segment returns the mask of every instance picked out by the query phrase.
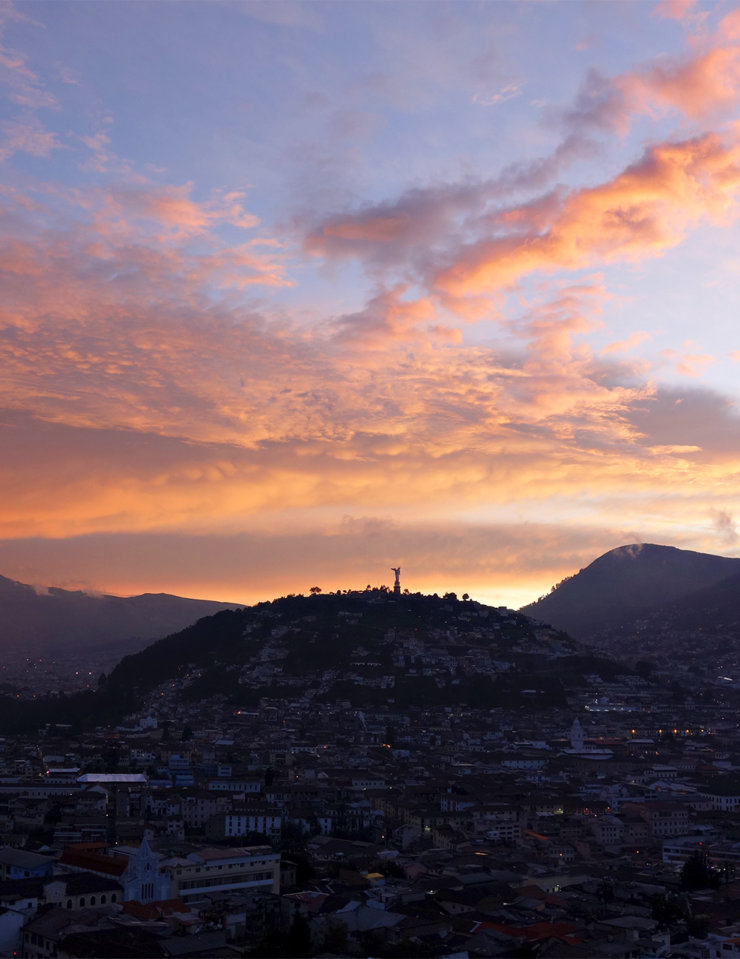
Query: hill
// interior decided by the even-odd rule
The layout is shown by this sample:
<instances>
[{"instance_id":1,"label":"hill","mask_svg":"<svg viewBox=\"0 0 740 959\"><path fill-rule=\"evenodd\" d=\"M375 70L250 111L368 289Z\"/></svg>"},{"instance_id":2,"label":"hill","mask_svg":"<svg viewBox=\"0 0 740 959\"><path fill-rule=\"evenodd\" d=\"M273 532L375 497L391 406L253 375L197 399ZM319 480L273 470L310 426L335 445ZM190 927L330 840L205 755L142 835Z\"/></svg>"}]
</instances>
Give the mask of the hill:
<instances>
[{"instance_id":1,"label":"hill","mask_svg":"<svg viewBox=\"0 0 740 959\"><path fill-rule=\"evenodd\" d=\"M457 599L452 593L444 597L415 594L396 596L381 589L323 595L287 597L243 609L222 611L123 659L106 679L100 692L20 704L23 710L0 709L0 728L60 721L99 725L143 709L174 711L179 704L200 702L214 698L237 707L251 707L266 697L278 700L346 701L357 707L394 703L401 708L412 705L524 706L532 710L565 705L569 689L582 687L584 674L598 673L607 678L626 670L623 666L585 651L568 636L551 627L545 627L516 612Z\"/></svg>"},{"instance_id":2,"label":"hill","mask_svg":"<svg viewBox=\"0 0 740 959\"><path fill-rule=\"evenodd\" d=\"M635 659L647 656L679 664L695 678L705 675L716 683L718 677L730 674L732 683L740 670L740 573L709 586L693 591L677 600L663 604L639 618L603 627L597 637L599 647Z\"/></svg>"},{"instance_id":3,"label":"hill","mask_svg":"<svg viewBox=\"0 0 740 959\"><path fill-rule=\"evenodd\" d=\"M672 615L670 609L697 624L704 624L714 615L711 610L718 607L719 596L724 609L733 604L733 588L721 585L733 578L740 583L740 560L653 544L634 544L613 549L555 587L549 595L522 608L521 612L564 630L585 643L600 643L615 635L625 636L636 629L638 623L651 617L661 620Z\"/></svg>"},{"instance_id":4,"label":"hill","mask_svg":"<svg viewBox=\"0 0 740 959\"><path fill-rule=\"evenodd\" d=\"M106 648L118 651L118 657L164 635L183 628L200 618L235 605L204 600L189 599L167 594L145 594L129 597L98 595L52 587L40 589L0 576L0 640L5 664L30 656L52 655L64 659L66 649L77 654L82 650Z\"/></svg>"}]
</instances>

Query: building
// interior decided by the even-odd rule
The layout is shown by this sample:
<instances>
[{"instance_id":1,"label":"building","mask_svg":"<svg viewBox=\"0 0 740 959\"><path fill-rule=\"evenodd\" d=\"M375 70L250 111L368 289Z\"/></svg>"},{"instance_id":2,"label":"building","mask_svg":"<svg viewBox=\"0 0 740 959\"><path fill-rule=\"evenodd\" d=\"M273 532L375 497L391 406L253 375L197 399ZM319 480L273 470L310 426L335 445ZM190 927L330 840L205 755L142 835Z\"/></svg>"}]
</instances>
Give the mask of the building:
<instances>
[{"instance_id":1,"label":"building","mask_svg":"<svg viewBox=\"0 0 740 959\"><path fill-rule=\"evenodd\" d=\"M103 844L81 844L68 846L64 851L60 860L61 865L72 871L84 871L116 880L123 888L123 901L134 900L144 904L170 898L170 875L161 869L161 857L152 851L145 838L139 846L116 846L114 852L107 851Z\"/></svg>"},{"instance_id":2,"label":"building","mask_svg":"<svg viewBox=\"0 0 740 959\"><path fill-rule=\"evenodd\" d=\"M185 857L169 860L163 864L171 879L171 897L179 897L186 902L206 896L210 898L224 898L236 891L248 889L278 894L280 886L280 855L268 845L230 848L204 848Z\"/></svg>"},{"instance_id":3,"label":"building","mask_svg":"<svg viewBox=\"0 0 740 959\"><path fill-rule=\"evenodd\" d=\"M6 846L0 849L0 880L31 878L43 878L51 875L53 871L54 859L51 857Z\"/></svg>"},{"instance_id":4,"label":"building","mask_svg":"<svg viewBox=\"0 0 740 959\"><path fill-rule=\"evenodd\" d=\"M245 811L215 815L206 825L206 836L210 841L243 836L255 833L263 835L269 839L280 839L282 826L282 816L276 809L250 809Z\"/></svg>"}]
</instances>

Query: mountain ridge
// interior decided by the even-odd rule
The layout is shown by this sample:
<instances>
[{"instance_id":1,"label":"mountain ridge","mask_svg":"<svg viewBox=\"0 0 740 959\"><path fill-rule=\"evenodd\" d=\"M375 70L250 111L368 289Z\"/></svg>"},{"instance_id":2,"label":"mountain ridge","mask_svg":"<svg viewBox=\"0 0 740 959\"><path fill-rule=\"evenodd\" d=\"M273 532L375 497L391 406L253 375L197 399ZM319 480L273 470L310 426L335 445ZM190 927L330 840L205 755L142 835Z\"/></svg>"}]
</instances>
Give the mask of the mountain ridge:
<instances>
[{"instance_id":1,"label":"mountain ridge","mask_svg":"<svg viewBox=\"0 0 740 959\"><path fill-rule=\"evenodd\" d=\"M120 648L120 655L189 625L199 619L225 609L237 608L240 604L187 598L165 593L146 593L125 597L45 586L34 586L0 575L0 639L6 661L32 656L51 655L63 658L66 648L79 652L81 648Z\"/></svg>"},{"instance_id":2,"label":"mountain ridge","mask_svg":"<svg viewBox=\"0 0 740 959\"><path fill-rule=\"evenodd\" d=\"M522 607L520 612L561 629L583 642L592 643L616 630L627 631L640 620L661 615L660 611L682 603L687 610L694 605L703 609L707 601L703 591L714 589L725 581L740 576L740 558L726 557L654 544L640 543L617 547L598 557L586 567L557 584L548 595Z\"/></svg>"}]
</instances>

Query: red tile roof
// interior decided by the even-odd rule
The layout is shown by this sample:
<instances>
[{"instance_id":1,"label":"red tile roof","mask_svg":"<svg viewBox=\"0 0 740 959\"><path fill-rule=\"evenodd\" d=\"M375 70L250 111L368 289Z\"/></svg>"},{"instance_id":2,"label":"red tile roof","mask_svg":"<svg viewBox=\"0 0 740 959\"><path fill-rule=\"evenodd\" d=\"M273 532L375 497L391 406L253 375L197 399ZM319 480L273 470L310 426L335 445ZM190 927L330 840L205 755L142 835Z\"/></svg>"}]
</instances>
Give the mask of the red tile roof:
<instances>
[{"instance_id":1,"label":"red tile roof","mask_svg":"<svg viewBox=\"0 0 740 959\"><path fill-rule=\"evenodd\" d=\"M111 856L86 848L67 847L59 860L61 864L87 870L92 872L103 873L110 876L120 877L125 873L129 863L128 857L116 855Z\"/></svg>"}]
</instances>

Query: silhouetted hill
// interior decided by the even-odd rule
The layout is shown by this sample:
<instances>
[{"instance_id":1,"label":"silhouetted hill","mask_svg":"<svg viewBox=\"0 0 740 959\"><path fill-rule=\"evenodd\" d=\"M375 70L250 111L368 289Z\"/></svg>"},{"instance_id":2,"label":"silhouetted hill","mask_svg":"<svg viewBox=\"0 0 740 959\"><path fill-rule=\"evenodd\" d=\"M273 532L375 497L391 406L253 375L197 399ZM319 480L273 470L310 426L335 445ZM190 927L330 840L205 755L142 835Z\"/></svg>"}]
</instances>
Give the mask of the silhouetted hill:
<instances>
[{"instance_id":1,"label":"silhouetted hill","mask_svg":"<svg viewBox=\"0 0 740 959\"><path fill-rule=\"evenodd\" d=\"M645 619L672 604L680 604L685 615L696 615L697 620L703 620L707 614L700 611L710 599L701 596L699 591L711 590L732 576L740 576L740 560L652 544L635 544L611 550L577 573L558 584L549 595L522 608L521 612L564 630L581 641L592 642L604 634L629 631L636 621ZM732 589L725 590L723 586L715 596L724 596L724 603L731 602Z\"/></svg>"},{"instance_id":2,"label":"silhouetted hill","mask_svg":"<svg viewBox=\"0 0 740 959\"><path fill-rule=\"evenodd\" d=\"M686 596L661 605L642 616L603 627L597 638L599 646L633 658L648 657L669 659L673 663L680 663L696 676L702 673L730 674L737 676L740 663L740 572L715 584L689 592Z\"/></svg>"},{"instance_id":3,"label":"silhouetted hill","mask_svg":"<svg viewBox=\"0 0 740 959\"><path fill-rule=\"evenodd\" d=\"M47 655L51 653L61 659L66 648L78 652L83 648L120 646L120 656L166 634L181 629L202 617L236 605L210 601L189 599L167 594L146 594L129 597L93 594L56 588L40 589L0 576L0 642L5 663L31 655Z\"/></svg>"},{"instance_id":4,"label":"silhouetted hill","mask_svg":"<svg viewBox=\"0 0 740 959\"><path fill-rule=\"evenodd\" d=\"M201 698L211 691L237 692L243 702L250 697L250 689L282 684L331 691L336 684L357 687L353 695L373 699L371 680L386 676L402 683L425 676L439 690L435 677L450 682L461 658L465 661L459 675L465 679L469 659L479 653L510 664L546 655L548 650L570 655L579 652L572 640L554 630L538 630L524 615L451 598L410 594L399 597L379 590L353 593L287 597L241 610L221 612L124 659L109 675L108 692L119 687L145 692L162 682L182 681L187 699ZM452 691L451 699L459 698L457 690Z\"/></svg>"},{"instance_id":5,"label":"silhouetted hill","mask_svg":"<svg viewBox=\"0 0 740 959\"><path fill-rule=\"evenodd\" d=\"M279 700L345 701L360 707L394 702L398 708L413 705L450 705L526 707L533 710L565 705L568 691L583 687L585 674L598 673L606 678L625 672L625 667L585 650L561 631L536 623L517 612L459 600L454 596L395 595L381 590L308 596L292 596L242 609L221 611L124 658L110 673L99 692L19 704L0 709L0 728L5 730L60 721L92 725L108 723L135 711L199 702L215 697L235 707L251 707L267 697Z\"/></svg>"}]
</instances>

